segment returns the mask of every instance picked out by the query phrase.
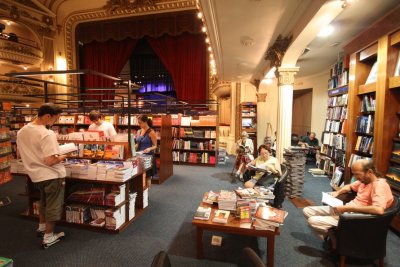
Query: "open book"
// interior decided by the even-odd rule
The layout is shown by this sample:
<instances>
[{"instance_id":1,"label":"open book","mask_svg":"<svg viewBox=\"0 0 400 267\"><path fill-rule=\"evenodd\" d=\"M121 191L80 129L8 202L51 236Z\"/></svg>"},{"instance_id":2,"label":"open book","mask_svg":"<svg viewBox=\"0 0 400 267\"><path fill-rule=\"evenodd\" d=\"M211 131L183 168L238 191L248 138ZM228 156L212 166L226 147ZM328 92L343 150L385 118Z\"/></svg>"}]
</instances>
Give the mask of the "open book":
<instances>
[{"instance_id":1,"label":"open book","mask_svg":"<svg viewBox=\"0 0 400 267\"><path fill-rule=\"evenodd\" d=\"M59 146L60 152L61 155L70 153L74 151L77 151L77 148L75 144L73 143L66 143L68 144L61 145Z\"/></svg>"},{"instance_id":2,"label":"open book","mask_svg":"<svg viewBox=\"0 0 400 267\"><path fill-rule=\"evenodd\" d=\"M322 203L326 204L332 207L344 206L342 205L344 205L342 200L338 199L334 197L329 193L322 192Z\"/></svg>"},{"instance_id":3,"label":"open book","mask_svg":"<svg viewBox=\"0 0 400 267\"><path fill-rule=\"evenodd\" d=\"M251 170L262 172L270 174L272 173L268 170L267 171L266 165L262 164L264 165L261 165L258 167L254 165L248 164L247 167Z\"/></svg>"}]
</instances>

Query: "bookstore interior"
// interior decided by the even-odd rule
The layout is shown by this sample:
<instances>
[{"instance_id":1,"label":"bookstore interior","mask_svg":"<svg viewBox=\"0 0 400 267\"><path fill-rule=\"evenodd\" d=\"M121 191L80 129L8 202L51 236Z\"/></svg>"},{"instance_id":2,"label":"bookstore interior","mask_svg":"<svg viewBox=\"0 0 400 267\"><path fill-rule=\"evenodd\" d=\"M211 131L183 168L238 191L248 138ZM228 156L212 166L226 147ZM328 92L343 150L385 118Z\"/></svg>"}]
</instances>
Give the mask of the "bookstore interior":
<instances>
[{"instance_id":1,"label":"bookstore interior","mask_svg":"<svg viewBox=\"0 0 400 267\"><path fill-rule=\"evenodd\" d=\"M227 29L215 20L217 1L125 1L107 1L100 6L89 1L86 9L78 12L65 1L17 1L5 0L4 7L0 6L0 100L0 187L13 185L16 180L24 179L24 187L18 190L25 199L25 209L20 211L23 220L38 218L43 194L30 178L17 146L17 132L35 119L42 104L51 102L63 109L57 121L47 128L55 133L61 155L68 155L62 163L66 171L64 203L60 225L108 233L121 233L141 219L148 209L153 187L168 187L182 167L189 172L218 172L219 168L229 167L229 178L238 183L235 189L202 192L201 204L193 210L191 225L197 229L196 258L203 258L203 230L267 238L267 266L274 266L274 241L290 216L282 206L283 199L303 199L306 175L325 178L333 192L355 180L350 166L359 159L370 159L388 183L395 197L400 198L400 22L400 5L394 1L385 0L380 9L362 30L354 31L343 42L333 45L335 52L325 64L325 71L301 72L312 58L312 48L322 44L312 38L305 41L301 33L315 29L316 18L308 17L309 24L295 37L276 36L262 56L263 60L248 78L251 82L241 80L251 63L235 63L242 72L231 76L232 69L220 67L231 63L222 60L222 45L214 32L216 28ZM236 175L236 168L248 158L257 158L261 144L281 163L282 172L271 186L259 180L254 188L246 188ZM315 16L333 4L338 11L329 20L333 25L345 19L359 1L335 1L321 1L318 8L308 0L298 7L313 8ZM137 150L147 132L143 128L142 115L149 117L156 139L156 148L153 154ZM94 119L90 115L93 110L99 111L101 123L111 124L117 134L110 136L103 130L93 130ZM5 196L0 190L0 211L12 207L14 195ZM400 236L400 216L398 212L393 214L390 230ZM0 244L0 266L13 266L13 255L3 255ZM258 44L249 36L241 36L241 49ZM297 48L293 44L302 41L306 49L290 64ZM212 236L212 246L221 246L221 237ZM268 168L262 165L256 170L269 174ZM248 138L252 144L252 153L245 144ZM318 145L308 145L315 137ZM258 5L257 1L250 1L247 5ZM71 13L58 11L65 7ZM220 38L228 38L221 32Z\"/></svg>"}]
</instances>

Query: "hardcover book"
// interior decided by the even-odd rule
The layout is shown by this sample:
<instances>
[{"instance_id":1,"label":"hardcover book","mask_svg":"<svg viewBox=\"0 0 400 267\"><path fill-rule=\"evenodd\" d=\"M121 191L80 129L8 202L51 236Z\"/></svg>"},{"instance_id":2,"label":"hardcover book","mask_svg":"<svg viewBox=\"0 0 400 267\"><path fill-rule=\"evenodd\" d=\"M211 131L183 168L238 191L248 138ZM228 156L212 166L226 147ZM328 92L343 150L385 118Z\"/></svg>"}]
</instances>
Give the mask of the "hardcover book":
<instances>
[{"instance_id":1,"label":"hardcover book","mask_svg":"<svg viewBox=\"0 0 400 267\"><path fill-rule=\"evenodd\" d=\"M259 206L255 214L255 216L256 218L281 224L285 221L284 220L288 213L286 211L278 209L273 207L267 206Z\"/></svg>"}]
</instances>

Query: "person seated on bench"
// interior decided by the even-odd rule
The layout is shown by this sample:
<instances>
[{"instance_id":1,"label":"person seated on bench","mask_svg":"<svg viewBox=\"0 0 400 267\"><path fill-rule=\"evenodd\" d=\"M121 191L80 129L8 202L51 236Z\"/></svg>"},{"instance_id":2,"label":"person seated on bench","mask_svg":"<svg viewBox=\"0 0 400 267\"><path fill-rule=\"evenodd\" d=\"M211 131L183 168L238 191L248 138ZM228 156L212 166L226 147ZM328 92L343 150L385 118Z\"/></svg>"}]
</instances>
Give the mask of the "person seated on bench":
<instances>
[{"instance_id":1,"label":"person seated on bench","mask_svg":"<svg viewBox=\"0 0 400 267\"><path fill-rule=\"evenodd\" d=\"M245 165L249 163L250 161L254 159L253 152L254 154L254 147L253 142L249 137L248 133L244 130L241 134L241 139L238 140L236 144L236 151L238 155L237 156L235 165L237 170L236 175L237 176L239 176L240 181L243 181L243 174L245 170Z\"/></svg>"},{"instance_id":2,"label":"person seated on bench","mask_svg":"<svg viewBox=\"0 0 400 267\"><path fill-rule=\"evenodd\" d=\"M316 136L315 132L312 132L308 135L303 137L298 143L298 145L308 149L307 154L307 158L314 160L312 161L317 160L317 159L319 152L319 142Z\"/></svg>"},{"instance_id":3,"label":"person seated on bench","mask_svg":"<svg viewBox=\"0 0 400 267\"><path fill-rule=\"evenodd\" d=\"M247 166L246 176L247 180L244 185L247 188L253 188L260 179L266 175L269 176L267 180L262 183L264 184L268 183L272 184L275 182L275 178L282 175L281 167L279 161L275 157L271 156L271 152L267 148L265 145L261 145L258 149L259 156L254 160L250 162ZM255 169L255 174L251 176L251 169Z\"/></svg>"}]
</instances>

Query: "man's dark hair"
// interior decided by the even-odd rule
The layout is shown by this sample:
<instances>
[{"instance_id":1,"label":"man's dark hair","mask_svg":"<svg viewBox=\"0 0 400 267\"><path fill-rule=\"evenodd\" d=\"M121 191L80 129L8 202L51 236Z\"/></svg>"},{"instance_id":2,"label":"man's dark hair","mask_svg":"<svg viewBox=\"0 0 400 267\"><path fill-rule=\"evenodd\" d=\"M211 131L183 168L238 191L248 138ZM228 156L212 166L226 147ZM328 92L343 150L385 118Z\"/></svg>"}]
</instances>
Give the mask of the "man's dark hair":
<instances>
[{"instance_id":1,"label":"man's dark hair","mask_svg":"<svg viewBox=\"0 0 400 267\"><path fill-rule=\"evenodd\" d=\"M89 113L89 117L90 121L96 121L100 119L101 119L101 114L100 112L96 110L93 110Z\"/></svg>"},{"instance_id":2,"label":"man's dark hair","mask_svg":"<svg viewBox=\"0 0 400 267\"><path fill-rule=\"evenodd\" d=\"M57 115L61 113L62 113L62 109L58 106L52 103L45 103L39 108L38 113L38 117L41 117L47 114L48 114L51 116Z\"/></svg>"},{"instance_id":3,"label":"man's dark hair","mask_svg":"<svg viewBox=\"0 0 400 267\"><path fill-rule=\"evenodd\" d=\"M362 161L362 169L365 174L368 170L371 170L374 174L374 175L378 177L382 177L381 173L378 172L375 165L374 164L372 160L364 160L366 161Z\"/></svg>"}]
</instances>

